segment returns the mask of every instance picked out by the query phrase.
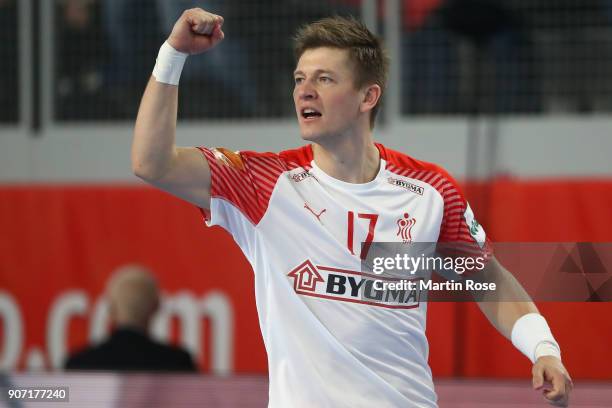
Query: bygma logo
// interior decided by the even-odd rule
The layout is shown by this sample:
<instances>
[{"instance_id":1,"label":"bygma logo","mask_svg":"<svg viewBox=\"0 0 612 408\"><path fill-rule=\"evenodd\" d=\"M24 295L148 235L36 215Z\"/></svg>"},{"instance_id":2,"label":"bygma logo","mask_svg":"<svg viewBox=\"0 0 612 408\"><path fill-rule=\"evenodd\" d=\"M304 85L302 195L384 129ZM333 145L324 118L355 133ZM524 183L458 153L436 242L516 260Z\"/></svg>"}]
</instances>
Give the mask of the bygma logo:
<instances>
[{"instance_id":1,"label":"bygma logo","mask_svg":"<svg viewBox=\"0 0 612 408\"><path fill-rule=\"evenodd\" d=\"M378 290L377 287L381 287L380 282L399 282L399 279L384 278L376 275L357 271L314 265L310 260L306 260L286 275L292 280L295 292L301 295L363 304L380 307L400 309L407 309L419 307L420 293L418 289L410 290L406 289L400 290Z\"/></svg>"},{"instance_id":2,"label":"bygma logo","mask_svg":"<svg viewBox=\"0 0 612 408\"><path fill-rule=\"evenodd\" d=\"M396 186L401 187L405 189L414 193L422 196L424 193L424 188L404 180L391 177L389 177L388 180L389 183Z\"/></svg>"}]
</instances>

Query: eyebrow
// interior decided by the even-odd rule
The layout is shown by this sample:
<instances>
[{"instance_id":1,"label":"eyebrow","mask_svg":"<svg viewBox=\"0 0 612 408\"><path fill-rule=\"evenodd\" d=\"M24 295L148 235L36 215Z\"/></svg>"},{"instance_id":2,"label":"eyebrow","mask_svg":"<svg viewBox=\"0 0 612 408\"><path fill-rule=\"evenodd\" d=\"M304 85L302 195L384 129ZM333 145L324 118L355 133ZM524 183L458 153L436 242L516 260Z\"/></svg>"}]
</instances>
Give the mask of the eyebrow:
<instances>
[{"instance_id":1,"label":"eyebrow","mask_svg":"<svg viewBox=\"0 0 612 408\"><path fill-rule=\"evenodd\" d=\"M318 69L314 71L313 75L324 73L335 75L336 74L334 71L325 69ZM299 70L295 70L293 75L295 76L299 74L304 75L305 75L303 71Z\"/></svg>"}]
</instances>

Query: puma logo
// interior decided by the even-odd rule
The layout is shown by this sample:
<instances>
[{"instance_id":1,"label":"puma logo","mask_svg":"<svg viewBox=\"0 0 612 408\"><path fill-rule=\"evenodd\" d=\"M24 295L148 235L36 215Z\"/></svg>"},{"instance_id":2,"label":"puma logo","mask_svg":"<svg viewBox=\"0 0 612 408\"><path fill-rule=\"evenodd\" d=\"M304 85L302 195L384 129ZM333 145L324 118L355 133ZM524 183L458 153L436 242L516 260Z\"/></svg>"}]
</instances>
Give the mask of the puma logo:
<instances>
[{"instance_id":1,"label":"puma logo","mask_svg":"<svg viewBox=\"0 0 612 408\"><path fill-rule=\"evenodd\" d=\"M325 209L324 209L318 214L311 209L305 202L304 207L305 208L311 212L318 220L320 223L321 221L320 216L327 210Z\"/></svg>"}]
</instances>

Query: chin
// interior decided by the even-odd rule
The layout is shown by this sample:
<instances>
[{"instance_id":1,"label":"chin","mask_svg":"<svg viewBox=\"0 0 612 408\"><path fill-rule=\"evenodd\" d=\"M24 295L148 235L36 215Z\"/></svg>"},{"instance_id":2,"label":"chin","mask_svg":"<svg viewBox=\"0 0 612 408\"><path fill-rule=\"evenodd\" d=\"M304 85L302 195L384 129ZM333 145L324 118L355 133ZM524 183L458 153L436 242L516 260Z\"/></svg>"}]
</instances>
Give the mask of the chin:
<instances>
[{"instance_id":1,"label":"chin","mask_svg":"<svg viewBox=\"0 0 612 408\"><path fill-rule=\"evenodd\" d=\"M301 130L301 135L302 139L306 141L315 142L320 139L323 135L318 132L315 132L311 130Z\"/></svg>"},{"instance_id":2,"label":"chin","mask_svg":"<svg viewBox=\"0 0 612 408\"><path fill-rule=\"evenodd\" d=\"M308 132L306 133L302 132L301 134L301 138L306 141L315 141L319 138L314 135Z\"/></svg>"}]
</instances>

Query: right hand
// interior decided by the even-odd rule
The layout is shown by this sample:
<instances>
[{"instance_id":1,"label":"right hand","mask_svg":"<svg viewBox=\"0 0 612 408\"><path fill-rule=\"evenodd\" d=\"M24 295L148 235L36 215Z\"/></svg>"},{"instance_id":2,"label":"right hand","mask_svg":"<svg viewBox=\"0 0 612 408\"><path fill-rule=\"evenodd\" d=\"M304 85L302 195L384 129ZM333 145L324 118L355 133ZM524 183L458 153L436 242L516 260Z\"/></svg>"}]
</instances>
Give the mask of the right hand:
<instances>
[{"instance_id":1,"label":"right hand","mask_svg":"<svg viewBox=\"0 0 612 408\"><path fill-rule=\"evenodd\" d=\"M198 54L211 49L224 39L224 34L221 28L224 21L223 17L207 12L200 8L195 8L184 11L175 24L170 35L167 40L170 45L178 51L184 52L190 54Z\"/></svg>"}]
</instances>

